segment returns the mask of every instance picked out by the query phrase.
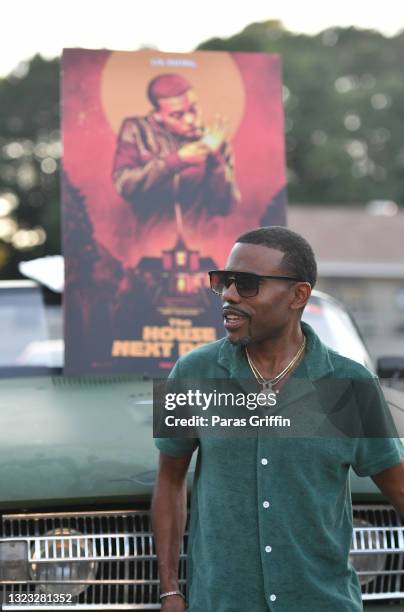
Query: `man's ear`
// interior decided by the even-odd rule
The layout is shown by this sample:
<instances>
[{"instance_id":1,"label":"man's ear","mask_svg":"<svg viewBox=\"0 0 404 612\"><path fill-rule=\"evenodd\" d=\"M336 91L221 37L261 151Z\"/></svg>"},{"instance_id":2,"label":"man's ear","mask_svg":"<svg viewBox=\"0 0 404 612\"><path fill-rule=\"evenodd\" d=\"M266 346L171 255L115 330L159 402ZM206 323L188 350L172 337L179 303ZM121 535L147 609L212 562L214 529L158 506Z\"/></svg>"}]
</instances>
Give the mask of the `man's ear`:
<instances>
[{"instance_id":1,"label":"man's ear","mask_svg":"<svg viewBox=\"0 0 404 612\"><path fill-rule=\"evenodd\" d=\"M311 293L311 287L310 283L306 282L299 282L294 285L294 291L293 298L290 305L293 310L295 309L297 310L301 309L305 307L310 297Z\"/></svg>"}]
</instances>

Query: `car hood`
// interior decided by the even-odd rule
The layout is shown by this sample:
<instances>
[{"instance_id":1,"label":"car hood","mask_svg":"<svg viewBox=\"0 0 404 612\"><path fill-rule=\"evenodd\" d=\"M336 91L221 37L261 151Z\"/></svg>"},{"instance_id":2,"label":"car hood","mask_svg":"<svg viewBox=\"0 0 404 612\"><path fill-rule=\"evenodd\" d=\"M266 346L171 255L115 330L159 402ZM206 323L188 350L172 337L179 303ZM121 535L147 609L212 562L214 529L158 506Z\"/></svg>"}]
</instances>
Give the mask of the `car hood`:
<instances>
[{"instance_id":1,"label":"car hood","mask_svg":"<svg viewBox=\"0 0 404 612\"><path fill-rule=\"evenodd\" d=\"M1 415L0 444L0 507L26 508L38 505L51 506L69 501L84 504L97 500L120 501L126 499L149 498L154 483L158 453L153 443L152 432L152 382L126 377L77 379L62 377L18 378L0 380L0 409Z\"/></svg>"},{"instance_id":2,"label":"car hood","mask_svg":"<svg viewBox=\"0 0 404 612\"><path fill-rule=\"evenodd\" d=\"M149 500L155 482L158 452L153 443L152 426L152 382L133 377L74 378L57 376L53 377L0 379L0 409L1 413L0 446L0 508L28 509L35 507L52 507L73 504L127 503L136 500ZM384 391L400 436L404 437L404 393L385 387ZM352 476L352 490L354 494L380 494L371 480Z\"/></svg>"}]
</instances>

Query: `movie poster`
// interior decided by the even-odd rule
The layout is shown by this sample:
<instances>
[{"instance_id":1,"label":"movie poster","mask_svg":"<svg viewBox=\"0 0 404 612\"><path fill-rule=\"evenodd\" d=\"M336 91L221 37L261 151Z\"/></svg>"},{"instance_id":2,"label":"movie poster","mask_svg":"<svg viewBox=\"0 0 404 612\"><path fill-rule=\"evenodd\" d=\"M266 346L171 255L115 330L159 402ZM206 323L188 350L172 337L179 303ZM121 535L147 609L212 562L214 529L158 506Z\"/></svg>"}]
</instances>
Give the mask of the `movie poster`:
<instances>
[{"instance_id":1,"label":"movie poster","mask_svg":"<svg viewBox=\"0 0 404 612\"><path fill-rule=\"evenodd\" d=\"M261 225L285 224L286 196L280 61L277 55L201 51L188 54L163 53L158 51L119 52L73 49L63 51L62 109L64 150L63 201L63 235L66 275L65 298L65 373L135 373L165 377L179 356L200 345L224 336L219 297L210 291L207 271L224 267L229 250L238 234Z\"/></svg>"}]
</instances>

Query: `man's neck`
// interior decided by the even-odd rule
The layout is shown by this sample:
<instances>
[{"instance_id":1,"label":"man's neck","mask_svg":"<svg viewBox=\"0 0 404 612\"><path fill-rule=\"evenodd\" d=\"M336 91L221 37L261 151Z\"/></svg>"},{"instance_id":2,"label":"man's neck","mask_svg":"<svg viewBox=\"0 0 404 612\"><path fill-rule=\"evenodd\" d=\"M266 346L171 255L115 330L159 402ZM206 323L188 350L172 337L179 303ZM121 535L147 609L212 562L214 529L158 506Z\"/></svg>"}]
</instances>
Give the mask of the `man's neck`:
<instances>
[{"instance_id":1,"label":"man's neck","mask_svg":"<svg viewBox=\"0 0 404 612\"><path fill-rule=\"evenodd\" d=\"M248 355L261 374L266 379L270 379L274 377L285 368L296 355L301 347L304 340L304 336L299 323L294 327L287 330L278 336L273 338L269 338L262 341L254 342L247 345Z\"/></svg>"}]
</instances>

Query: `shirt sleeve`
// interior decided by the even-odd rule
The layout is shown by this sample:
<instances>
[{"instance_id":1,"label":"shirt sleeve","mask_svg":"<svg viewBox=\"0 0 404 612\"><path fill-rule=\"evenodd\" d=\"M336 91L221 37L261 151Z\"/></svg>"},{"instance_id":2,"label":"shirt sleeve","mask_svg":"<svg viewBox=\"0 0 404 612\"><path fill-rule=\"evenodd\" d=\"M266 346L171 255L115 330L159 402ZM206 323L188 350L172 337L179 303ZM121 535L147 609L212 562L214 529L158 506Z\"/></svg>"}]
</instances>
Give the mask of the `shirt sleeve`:
<instances>
[{"instance_id":1,"label":"shirt sleeve","mask_svg":"<svg viewBox=\"0 0 404 612\"><path fill-rule=\"evenodd\" d=\"M399 438L360 438L357 443L355 463L352 467L358 476L372 476L399 463L404 456L404 447Z\"/></svg>"},{"instance_id":2,"label":"shirt sleeve","mask_svg":"<svg viewBox=\"0 0 404 612\"><path fill-rule=\"evenodd\" d=\"M358 476L369 476L374 475L399 463L404 456L404 448L397 431L389 408L377 378L372 378L357 384L357 400L361 405L362 430L364 435L356 440L355 460L352 466Z\"/></svg>"},{"instance_id":3,"label":"shirt sleeve","mask_svg":"<svg viewBox=\"0 0 404 612\"><path fill-rule=\"evenodd\" d=\"M199 440L196 438L155 438L155 446L163 453L175 457L179 457L191 454L199 447ZM180 372L180 361L177 361L168 378L175 379L180 379L182 376Z\"/></svg>"},{"instance_id":4,"label":"shirt sleeve","mask_svg":"<svg viewBox=\"0 0 404 612\"><path fill-rule=\"evenodd\" d=\"M156 438L155 443L156 447L163 453L170 456L177 457L186 456L184 455L192 454L198 446L198 440L194 438L187 438L189 439L181 438Z\"/></svg>"}]
</instances>

